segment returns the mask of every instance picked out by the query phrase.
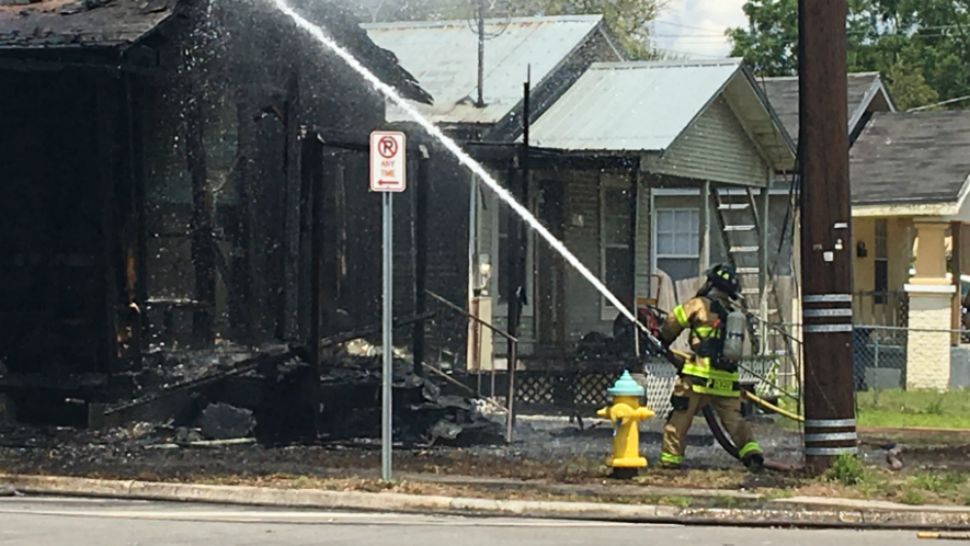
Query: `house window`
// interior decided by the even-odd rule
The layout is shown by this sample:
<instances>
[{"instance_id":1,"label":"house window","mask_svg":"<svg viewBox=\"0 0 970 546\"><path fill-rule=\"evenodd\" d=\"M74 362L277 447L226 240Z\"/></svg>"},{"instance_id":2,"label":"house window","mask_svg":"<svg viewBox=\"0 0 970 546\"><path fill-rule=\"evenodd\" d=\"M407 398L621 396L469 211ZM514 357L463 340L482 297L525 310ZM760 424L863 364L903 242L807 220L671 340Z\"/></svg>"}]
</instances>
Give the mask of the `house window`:
<instances>
[{"instance_id":1,"label":"house window","mask_svg":"<svg viewBox=\"0 0 970 546\"><path fill-rule=\"evenodd\" d=\"M695 208L668 208L666 209L657 209L655 224L656 262L657 268L667 273L674 281L698 276L699 263L699 210Z\"/></svg>"},{"instance_id":2,"label":"house window","mask_svg":"<svg viewBox=\"0 0 970 546\"><path fill-rule=\"evenodd\" d=\"M886 304L888 297L888 251L887 228L887 220L883 219L879 219L875 221L875 229L874 244L875 248L874 265L874 303L879 304Z\"/></svg>"},{"instance_id":3,"label":"house window","mask_svg":"<svg viewBox=\"0 0 970 546\"><path fill-rule=\"evenodd\" d=\"M633 304L634 264L633 251L631 247L632 231L631 217L632 213L632 193L629 187L611 186L604 185L601 189L601 214L600 221L601 243L601 279L612 293L623 303ZM615 311L612 305L604 299L603 308L611 316ZM604 318L613 318L605 313Z\"/></svg>"}]
</instances>

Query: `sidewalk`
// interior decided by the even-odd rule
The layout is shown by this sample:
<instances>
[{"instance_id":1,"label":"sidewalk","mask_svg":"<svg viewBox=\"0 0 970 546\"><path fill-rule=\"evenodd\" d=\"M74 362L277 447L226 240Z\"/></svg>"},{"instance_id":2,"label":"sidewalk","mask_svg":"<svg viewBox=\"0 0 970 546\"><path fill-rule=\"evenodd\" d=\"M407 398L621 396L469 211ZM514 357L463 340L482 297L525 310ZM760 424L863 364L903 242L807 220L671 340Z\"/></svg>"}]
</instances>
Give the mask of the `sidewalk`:
<instances>
[{"instance_id":1,"label":"sidewalk","mask_svg":"<svg viewBox=\"0 0 970 546\"><path fill-rule=\"evenodd\" d=\"M709 500L710 507L683 507L655 504L534 500L505 500L439 495L421 495L393 492L370 492L215 485L17 475L0 475L0 484L6 484L25 494L58 495L270 506L366 511L399 512L562 519L720 525L925 529L940 530L970 530L970 507L936 506L910 506L892 503L813 497L804 497L770 500L755 495L721 490L677 490L677 494ZM671 489L624 485L595 485L543 484L562 492L583 496L607 492L611 495L623 495L624 488L635 488L640 498L669 496ZM511 486L508 481L452 478L455 483L475 483L492 487ZM524 482L523 489L534 491L539 484ZM734 508L739 499L752 505L746 508Z\"/></svg>"}]
</instances>

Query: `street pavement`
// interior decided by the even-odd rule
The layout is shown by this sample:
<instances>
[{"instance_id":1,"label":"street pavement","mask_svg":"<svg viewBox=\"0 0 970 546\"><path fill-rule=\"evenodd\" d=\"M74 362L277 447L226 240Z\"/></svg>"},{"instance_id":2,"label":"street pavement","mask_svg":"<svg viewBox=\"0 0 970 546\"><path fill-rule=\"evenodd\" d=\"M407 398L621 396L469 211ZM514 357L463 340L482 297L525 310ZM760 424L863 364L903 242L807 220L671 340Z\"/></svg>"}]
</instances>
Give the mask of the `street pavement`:
<instances>
[{"instance_id":1,"label":"street pavement","mask_svg":"<svg viewBox=\"0 0 970 546\"><path fill-rule=\"evenodd\" d=\"M0 499L0 545L69 545L73 546L132 545L321 545L374 545L469 546L509 544L563 546L600 544L727 545L777 545L792 546L824 544L830 546L841 544L892 546L917 543L915 531L793 530L759 528L682 526L487 518L478 518L292 510L193 504L65 498L23 497Z\"/></svg>"}]
</instances>

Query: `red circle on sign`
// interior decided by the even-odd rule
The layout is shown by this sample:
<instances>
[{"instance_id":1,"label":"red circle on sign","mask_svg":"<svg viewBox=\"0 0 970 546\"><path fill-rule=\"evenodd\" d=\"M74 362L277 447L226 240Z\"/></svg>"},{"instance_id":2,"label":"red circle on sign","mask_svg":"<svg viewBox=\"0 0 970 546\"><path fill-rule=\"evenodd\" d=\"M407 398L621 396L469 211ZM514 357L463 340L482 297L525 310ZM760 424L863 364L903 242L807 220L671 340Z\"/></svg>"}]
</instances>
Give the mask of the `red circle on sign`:
<instances>
[{"instance_id":1,"label":"red circle on sign","mask_svg":"<svg viewBox=\"0 0 970 546\"><path fill-rule=\"evenodd\" d=\"M381 156L389 159L395 157L398 152L398 143L394 138L387 136L379 140L378 149Z\"/></svg>"}]
</instances>

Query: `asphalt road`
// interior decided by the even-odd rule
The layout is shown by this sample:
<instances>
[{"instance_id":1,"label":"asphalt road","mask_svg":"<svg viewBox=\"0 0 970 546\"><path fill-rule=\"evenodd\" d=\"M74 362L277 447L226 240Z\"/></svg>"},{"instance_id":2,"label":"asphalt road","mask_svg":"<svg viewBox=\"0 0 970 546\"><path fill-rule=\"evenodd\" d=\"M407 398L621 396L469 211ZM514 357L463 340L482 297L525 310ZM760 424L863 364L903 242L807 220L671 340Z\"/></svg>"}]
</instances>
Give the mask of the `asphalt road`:
<instances>
[{"instance_id":1,"label":"asphalt road","mask_svg":"<svg viewBox=\"0 0 970 546\"><path fill-rule=\"evenodd\" d=\"M151 545L321 545L376 545L467 546L513 544L561 546L602 544L623 545L661 544L722 545L865 545L892 546L918 543L914 532L867 531L793 530L726 527L690 527L674 525L643 525L515 519L492 519L268 509L208 505L80 499L23 498L0 498L0 545L67 545L76 546Z\"/></svg>"}]
</instances>

